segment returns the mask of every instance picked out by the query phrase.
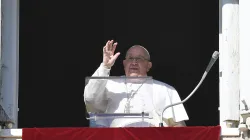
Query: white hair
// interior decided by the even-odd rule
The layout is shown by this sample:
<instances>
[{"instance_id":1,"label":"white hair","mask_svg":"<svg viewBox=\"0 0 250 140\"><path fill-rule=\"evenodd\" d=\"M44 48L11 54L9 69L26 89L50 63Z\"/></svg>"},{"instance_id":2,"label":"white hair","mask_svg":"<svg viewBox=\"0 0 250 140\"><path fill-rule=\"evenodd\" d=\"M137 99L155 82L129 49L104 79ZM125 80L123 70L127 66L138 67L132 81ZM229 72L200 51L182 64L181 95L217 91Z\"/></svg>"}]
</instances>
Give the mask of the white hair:
<instances>
[{"instance_id":1,"label":"white hair","mask_svg":"<svg viewBox=\"0 0 250 140\"><path fill-rule=\"evenodd\" d=\"M147 49L144 47L140 45L132 45L134 46L130 47L126 53L126 57L128 55L128 51L132 48L136 47L140 47L141 48L145 50L143 51L145 51L148 58L146 59L150 60L150 55Z\"/></svg>"}]
</instances>

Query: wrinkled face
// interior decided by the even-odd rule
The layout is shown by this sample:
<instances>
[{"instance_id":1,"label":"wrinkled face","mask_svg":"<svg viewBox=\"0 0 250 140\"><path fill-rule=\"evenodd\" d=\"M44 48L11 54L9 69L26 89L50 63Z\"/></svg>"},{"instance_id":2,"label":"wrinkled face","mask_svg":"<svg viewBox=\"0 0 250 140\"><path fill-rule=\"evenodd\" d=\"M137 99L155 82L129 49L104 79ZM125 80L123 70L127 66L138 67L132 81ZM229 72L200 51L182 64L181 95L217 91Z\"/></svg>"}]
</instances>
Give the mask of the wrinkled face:
<instances>
[{"instance_id":1,"label":"wrinkled face","mask_svg":"<svg viewBox=\"0 0 250 140\"><path fill-rule=\"evenodd\" d=\"M148 61L149 57L144 49L138 46L135 47L131 48L130 48L127 53L125 60L123 60L123 63L126 76L140 77L141 76L147 76L147 72L149 71L152 66L152 64L149 60Z\"/></svg>"}]
</instances>

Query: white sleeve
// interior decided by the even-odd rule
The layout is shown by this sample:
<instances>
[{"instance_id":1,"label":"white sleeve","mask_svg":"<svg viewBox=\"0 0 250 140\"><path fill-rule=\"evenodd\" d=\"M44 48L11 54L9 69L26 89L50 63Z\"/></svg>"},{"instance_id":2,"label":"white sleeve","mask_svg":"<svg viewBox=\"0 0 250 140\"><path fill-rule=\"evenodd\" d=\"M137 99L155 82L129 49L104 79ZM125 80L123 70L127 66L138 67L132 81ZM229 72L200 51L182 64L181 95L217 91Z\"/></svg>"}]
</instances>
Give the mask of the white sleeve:
<instances>
[{"instance_id":1,"label":"white sleeve","mask_svg":"<svg viewBox=\"0 0 250 140\"><path fill-rule=\"evenodd\" d=\"M184 104L178 104L180 105L176 105L165 110L165 111L163 115L164 118L168 119L172 118L175 122L186 121L184 120L189 120L189 118L183 105ZM168 95L170 100L166 102L169 102L166 105L166 106L174 103L180 102L181 100L179 96L179 95L175 89L169 89L170 91Z\"/></svg>"},{"instance_id":2,"label":"white sleeve","mask_svg":"<svg viewBox=\"0 0 250 140\"><path fill-rule=\"evenodd\" d=\"M84 92L84 101L88 112L104 112L106 111L107 103L106 86L107 80L99 79L93 79L89 80L85 87ZM103 65L103 63L101 63L101 64L97 70L96 70L92 76L109 76L110 70Z\"/></svg>"}]
</instances>

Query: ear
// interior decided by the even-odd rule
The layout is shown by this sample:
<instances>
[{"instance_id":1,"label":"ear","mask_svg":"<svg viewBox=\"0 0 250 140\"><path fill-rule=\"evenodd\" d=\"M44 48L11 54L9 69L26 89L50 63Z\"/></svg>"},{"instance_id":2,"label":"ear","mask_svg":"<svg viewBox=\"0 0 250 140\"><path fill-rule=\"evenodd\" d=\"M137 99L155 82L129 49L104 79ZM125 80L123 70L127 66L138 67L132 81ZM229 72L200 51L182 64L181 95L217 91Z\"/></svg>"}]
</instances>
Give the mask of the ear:
<instances>
[{"instance_id":1,"label":"ear","mask_svg":"<svg viewBox=\"0 0 250 140\"><path fill-rule=\"evenodd\" d=\"M152 62L148 62L147 69L147 73L152 67Z\"/></svg>"},{"instance_id":2,"label":"ear","mask_svg":"<svg viewBox=\"0 0 250 140\"><path fill-rule=\"evenodd\" d=\"M126 64L125 60L123 60L123 65L125 69Z\"/></svg>"}]
</instances>

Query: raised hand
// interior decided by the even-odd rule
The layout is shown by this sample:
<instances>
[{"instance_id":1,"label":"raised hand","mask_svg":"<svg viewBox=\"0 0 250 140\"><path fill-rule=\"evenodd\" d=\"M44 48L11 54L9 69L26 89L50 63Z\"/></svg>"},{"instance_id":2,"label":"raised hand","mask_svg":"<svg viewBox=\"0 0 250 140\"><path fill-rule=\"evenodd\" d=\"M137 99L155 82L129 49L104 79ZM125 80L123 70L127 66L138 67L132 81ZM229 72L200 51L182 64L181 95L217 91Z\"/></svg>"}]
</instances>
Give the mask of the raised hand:
<instances>
[{"instance_id":1,"label":"raised hand","mask_svg":"<svg viewBox=\"0 0 250 140\"><path fill-rule=\"evenodd\" d=\"M103 48L103 62L104 66L109 67L107 68L111 68L114 64L117 58L120 54L120 52L118 52L115 54L114 55L117 44L117 42L113 43L115 42L113 40L109 40Z\"/></svg>"}]
</instances>

